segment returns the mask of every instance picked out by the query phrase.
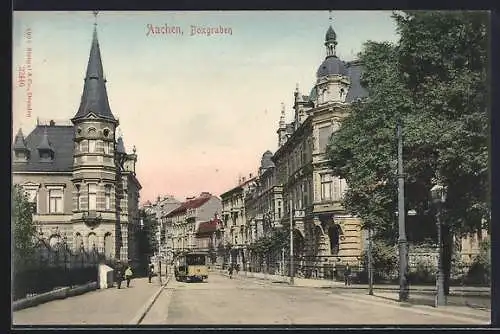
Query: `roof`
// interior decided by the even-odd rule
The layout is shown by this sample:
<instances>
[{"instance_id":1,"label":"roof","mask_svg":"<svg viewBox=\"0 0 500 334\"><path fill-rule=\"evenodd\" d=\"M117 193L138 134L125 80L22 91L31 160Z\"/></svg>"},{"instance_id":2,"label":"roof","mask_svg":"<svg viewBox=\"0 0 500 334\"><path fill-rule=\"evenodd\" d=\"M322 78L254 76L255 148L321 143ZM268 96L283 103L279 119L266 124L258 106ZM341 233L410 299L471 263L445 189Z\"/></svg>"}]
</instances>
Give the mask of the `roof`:
<instances>
[{"instance_id":1,"label":"roof","mask_svg":"<svg viewBox=\"0 0 500 334\"><path fill-rule=\"evenodd\" d=\"M325 36L325 41L336 40L336 36L337 36L331 25L330 25Z\"/></svg>"},{"instance_id":2,"label":"roof","mask_svg":"<svg viewBox=\"0 0 500 334\"><path fill-rule=\"evenodd\" d=\"M275 165L273 161L271 159L273 155L273 153L269 150L267 150L263 155L261 159L261 166L260 168L264 169L272 167L275 167Z\"/></svg>"},{"instance_id":3,"label":"roof","mask_svg":"<svg viewBox=\"0 0 500 334\"><path fill-rule=\"evenodd\" d=\"M92 43L88 62L86 75L83 92L80 105L78 111L74 117L73 120L84 118L90 113L92 113L99 117L116 122L110 108L106 88L102 62L99 44L97 36L97 30L94 28Z\"/></svg>"},{"instance_id":4,"label":"roof","mask_svg":"<svg viewBox=\"0 0 500 334\"><path fill-rule=\"evenodd\" d=\"M38 125L25 139L26 145L30 152L30 158L27 162L19 163L13 163L12 171L15 172L71 172L73 167L73 158L74 146L73 139L74 133L73 126L46 126ZM47 140L54 152L54 159L48 162L41 161L38 149L44 138L44 132L47 136Z\"/></svg>"},{"instance_id":5,"label":"roof","mask_svg":"<svg viewBox=\"0 0 500 334\"><path fill-rule=\"evenodd\" d=\"M184 202L178 207L166 215L166 217L171 217L176 215L182 213L186 212L189 209L194 209L199 207L203 205L210 200L213 196L209 194L205 194L198 197Z\"/></svg>"},{"instance_id":6,"label":"roof","mask_svg":"<svg viewBox=\"0 0 500 334\"><path fill-rule=\"evenodd\" d=\"M117 153L126 154L126 152L123 140L121 136L117 138Z\"/></svg>"},{"instance_id":7,"label":"roof","mask_svg":"<svg viewBox=\"0 0 500 334\"><path fill-rule=\"evenodd\" d=\"M201 222L198 227L198 229L196 235L198 236L205 235L209 235L215 232L216 232L218 223L219 224L221 224L221 220L217 218L215 218L207 222Z\"/></svg>"},{"instance_id":8,"label":"roof","mask_svg":"<svg viewBox=\"0 0 500 334\"><path fill-rule=\"evenodd\" d=\"M346 98L346 102L351 103L358 99L368 97L368 91L361 85L362 65L360 61L353 61L347 64L347 69L348 75L350 79L351 85L348 91Z\"/></svg>"},{"instance_id":9,"label":"roof","mask_svg":"<svg viewBox=\"0 0 500 334\"><path fill-rule=\"evenodd\" d=\"M21 129L21 127L15 137L14 146L13 144L13 149L18 150L24 150L26 149L26 145L23 134Z\"/></svg>"},{"instance_id":10,"label":"roof","mask_svg":"<svg viewBox=\"0 0 500 334\"><path fill-rule=\"evenodd\" d=\"M347 72L346 67L344 62L340 60L337 56L329 56L325 58L325 59L319 67L316 74L318 78L321 77L331 75L336 75L338 74L343 75L347 75Z\"/></svg>"}]
</instances>

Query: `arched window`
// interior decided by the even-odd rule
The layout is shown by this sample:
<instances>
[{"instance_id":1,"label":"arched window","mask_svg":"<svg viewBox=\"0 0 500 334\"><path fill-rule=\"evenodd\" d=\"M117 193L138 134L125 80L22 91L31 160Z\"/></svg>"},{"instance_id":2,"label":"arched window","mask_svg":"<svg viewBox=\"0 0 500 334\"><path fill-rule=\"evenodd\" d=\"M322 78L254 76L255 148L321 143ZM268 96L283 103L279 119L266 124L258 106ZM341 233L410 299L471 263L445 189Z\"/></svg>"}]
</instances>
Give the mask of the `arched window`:
<instances>
[{"instance_id":1,"label":"arched window","mask_svg":"<svg viewBox=\"0 0 500 334\"><path fill-rule=\"evenodd\" d=\"M88 250L93 250L95 248L97 249L98 246L97 241L97 237L95 233L93 232L92 232L88 234Z\"/></svg>"},{"instance_id":2,"label":"arched window","mask_svg":"<svg viewBox=\"0 0 500 334\"><path fill-rule=\"evenodd\" d=\"M74 243L74 247L75 251L77 251L81 249L83 245L83 239L82 235L78 232L75 234Z\"/></svg>"},{"instance_id":3,"label":"arched window","mask_svg":"<svg viewBox=\"0 0 500 334\"><path fill-rule=\"evenodd\" d=\"M75 186L76 190L76 209L77 211L81 210L81 189L80 185L77 185Z\"/></svg>"},{"instance_id":4,"label":"arched window","mask_svg":"<svg viewBox=\"0 0 500 334\"><path fill-rule=\"evenodd\" d=\"M105 234L104 239L104 249L105 257L107 258L111 258L113 254L112 253L112 247L113 245L111 233L109 233L109 232Z\"/></svg>"},{"instance_id":5,"label":"arched window","mask_svg":"<svg viewBox=\"0 0 500 334\"><path fill-rule=\"evenodd\" d=\"M335 224L335 225L330 226L328 230L328 234L330 242L330 246L331 254L333 255L337 255L339 251L339 244L341 231L339 225Z\"/></svg>"}]
</instances>

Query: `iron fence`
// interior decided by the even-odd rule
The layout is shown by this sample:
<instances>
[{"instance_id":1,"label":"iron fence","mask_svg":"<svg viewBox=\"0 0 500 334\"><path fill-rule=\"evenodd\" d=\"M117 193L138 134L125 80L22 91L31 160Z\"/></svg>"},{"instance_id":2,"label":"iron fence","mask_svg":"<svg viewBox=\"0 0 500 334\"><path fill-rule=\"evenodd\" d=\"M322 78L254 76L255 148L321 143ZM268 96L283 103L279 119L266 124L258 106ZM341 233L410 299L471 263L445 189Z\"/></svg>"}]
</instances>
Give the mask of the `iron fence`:
<instances>
[{"instance_id":1,"label":"iron fence","mask_svg":"<svg viewBox=\"0 0 500 334\"><path fill-rule=\"evenodd\" d=\"M18 259L14 259L13 268L13 299L16 300L51 291L58 288L75 286L92 282L98 280L98 263L105 263L105 258L101 251L95 247L89 252L85 251L82 246L77 252L71 251L65 242L61 242L55 245L49 245L46 240L40 239L36 245L32 254L26 258Z\"/></svg>"}]
</instances>

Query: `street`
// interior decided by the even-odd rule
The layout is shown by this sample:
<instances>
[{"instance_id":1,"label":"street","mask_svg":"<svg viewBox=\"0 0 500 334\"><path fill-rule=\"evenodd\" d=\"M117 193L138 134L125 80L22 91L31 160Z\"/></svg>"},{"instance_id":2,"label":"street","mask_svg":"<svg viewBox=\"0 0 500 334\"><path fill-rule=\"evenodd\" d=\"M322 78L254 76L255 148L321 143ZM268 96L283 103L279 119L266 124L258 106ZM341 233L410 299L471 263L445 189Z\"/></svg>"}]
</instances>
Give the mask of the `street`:
<instances>
[{"instance_id":1,"label":"street","mask_svg":"<svg viewBox=\"0 0 500 334\"><path fill-rule=\"evenodd\" d=\"M288 325L292 324L317 325L351 324L356 325L450 324L459 325L480 325L489 323L489 310L478 310L465 307L450 307L436 309L423 306L403 306L391 300L368 295L360 289L341 289L315 288L311 286L290 286L284 282L266 281L250 278L237 278L229 279L226 275L211 273L207 282L199 283L176 282L173 277L163 289L156 278L149 284L146 278L134 279L130 288L97 290L81 295L60 300L51 301L37 306L13 312L13 325L136 325L135 319L141 319L141 312L145 312L156 294L161 290L160 294L139 325L232 325Z\"/></svg>"},{"instance_id":2,"label":"street","mask_svg":"<svg viewBox=\"0 0 500 334\"><path fill-rule=\"evenodd\" d=\"M212 274L206 283L188 283L171 281L143 320L141 324L171 325L184 324L232 325L245 324L261 325L270 324L288 325L293 324L322 325L335 324L383 324L388 325L411 324L488 324L489 312L482 312L482 320L461 315L436 312L432 309L400 305L348 290L335 289L331 290L302 287L291 287L283 283L264 282L251 279L231 279L219 274Z\"/></svg>"}]
</instances>

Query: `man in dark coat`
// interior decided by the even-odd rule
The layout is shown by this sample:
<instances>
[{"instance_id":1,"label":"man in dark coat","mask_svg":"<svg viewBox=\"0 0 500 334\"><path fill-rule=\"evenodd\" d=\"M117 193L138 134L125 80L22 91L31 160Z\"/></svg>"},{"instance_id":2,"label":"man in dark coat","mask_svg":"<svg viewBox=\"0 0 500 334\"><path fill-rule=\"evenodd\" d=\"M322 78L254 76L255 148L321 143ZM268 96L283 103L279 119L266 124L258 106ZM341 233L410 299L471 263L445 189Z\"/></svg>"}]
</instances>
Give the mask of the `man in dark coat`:
<instances>
[{"instance_id":1,"label":"man in dark coat","mask_svg":"<svg viewBox=\"0 0 500 334\"><path fill-rule=\"evenodd\" d=\"M123 267L121 263L122 262L118 262L115 268L115 280L117 283L117 288L119 289L121 288L121 284L123 280L123 275L124 275L123 271Z\"/></svg>"},{"instance_id":2,"label":"man in dark coat","mask_svg":"<svg viewBox=\"0 0 500 334\"><path fill-rule=\"evenodd\" d=\"M351 269L348 263L347 262L344 274L345 282L345 286L350 286L351 284Z\"/></svg>"}]
</instances>

